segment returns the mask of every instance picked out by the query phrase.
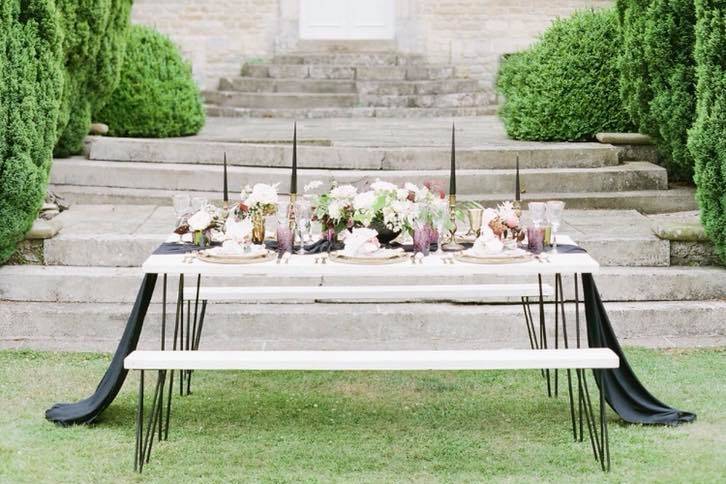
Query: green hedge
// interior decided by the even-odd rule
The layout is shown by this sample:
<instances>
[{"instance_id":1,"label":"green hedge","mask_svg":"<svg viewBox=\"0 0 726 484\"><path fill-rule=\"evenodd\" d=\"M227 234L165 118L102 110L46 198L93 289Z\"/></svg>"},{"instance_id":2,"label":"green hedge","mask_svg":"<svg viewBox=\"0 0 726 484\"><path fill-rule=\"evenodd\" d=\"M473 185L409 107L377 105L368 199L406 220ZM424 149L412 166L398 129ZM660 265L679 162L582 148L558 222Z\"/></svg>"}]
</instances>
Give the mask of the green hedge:
<instances>
[{"instance_id":1,"label":"green hedge","mask_svg":"<svg viewBox=\"0 0 726 484\"><path fill-rule=\"evenodd\" d=\"M654 137L663 162L674 179L690 179L693 173L693 160L687 148L687 132L694 122L695 108L695 65L693 56L695 13L693 0L618 0L617 7L620 22L623 48L619 63L621 73L620 84L621 96L629 114L639 130Z\"/></svg>"},{"instance_id":2,"label":"green hedge","mask_svg":"<svg viewBox=\"0 0 726 484\"><path fill-rule=\"evenodd\" d=\"M61 157L73 155L81 152L93 115L103 107L118 83L129 23L131 0L56 0L61 18L64 35L63 50L65 57L64 87L60 115L58 119L58 130L59 138L55 148L55 155Z\"/></svg>"},{"instance_id":3,"label":"green hedge","mask_svg":"<svg viewBox=\"0 0 726 484\"><path fill-rule=\"evenodd\" d=\"M177 47L165 36L147 27L133 25L130 30L120 83L105 108L98 114L97 119L107 124L110 136L147 137L164 137L190 135L198 132L204 124L205 117L199 90L191 75L191 67L183 59Z\"/></svg>"},{"instance_id":4,"label":"green hedge","mask_svg":"<svg viewBox=\"0 0 726 484\"><path fill-rule=\"evenodd\" d=\"M617 87L619 78L617 60L619 53L617 16L613 9L580 11L566 19L557 19L531 48L508 57L502 64L496 86L505 99L500 113L509 136L516 139L537 140L589 140L599 131L626 131L631 129L628 117L622 106Z\"/></svg>"},{"instance_id":5,"label":"green hedge","mask_svg":"<svg viewBox=\"0 0 726 484\"><path fill-rule=\"evenodd\" d=\"M53 146L56 140L56 122L62 85L61 31L54 3L49 0L3 0L0 5L0 263L7 260L32 224L44 199Z\"/></svg>"},{"instance_id":6,"label":"green hedge","mask_svg":"<svg viewBox=\"0 0 726 484\"><path fill-rule=\"evenodd\" d=\"M697 197L701 210L701 218L707 233L714 242L720 256L726 264L726 3L722 0L696 0L697 22L696 33L695 57L697 64L697 113L695 125L690 132L689 147L695 161L695 179L697 186Z\"/></svg>"}]
</instances>

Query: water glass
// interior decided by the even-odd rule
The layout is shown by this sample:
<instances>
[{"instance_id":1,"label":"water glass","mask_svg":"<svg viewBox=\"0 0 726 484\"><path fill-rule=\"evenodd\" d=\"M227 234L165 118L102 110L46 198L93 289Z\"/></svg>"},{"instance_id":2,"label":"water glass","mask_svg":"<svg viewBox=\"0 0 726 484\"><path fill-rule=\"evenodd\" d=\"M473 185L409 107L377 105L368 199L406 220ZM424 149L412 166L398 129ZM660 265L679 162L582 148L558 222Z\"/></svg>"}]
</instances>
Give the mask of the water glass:
<instances>
[{"instance_id":1,"label":"water glass","mask_svg":"<svg viewBox=\"0 0 726 484\"><path fill-rule=\"evenodd\" d=\"M281 254L282 253L288 252L292 253L293 249L294 241L294 235L292 231L287 224L287 221L278 221L276 232L277 244L277 252Z\"/></svg>"},{"instance_id":2,"label":"water glass","mask_svg":"<svg viewBox=\"0 0 726 484\"><path fill-rule=\"evenodd\" d=\"M205 206L207 205L207 199L203 197L195 197L191 198L191 208L194 213L198 212L200 210Z\"/></svg>"},{"instance_id":3,"label":"water glass","mask_svg":"<svg viewBox=\"0 0 726 484\"><path fill-rule=\"evenodd\" d=\"M555 254L557 250L557 240L556 235L562 221L562 219L565 203L561 201L548 201L546 204L546 213L549 224L551 225L553 251Z\"/></svg>"},{"instance_id":4,"label":"water glass","mask_svg":"<svg viewBox=\"0 0 726 484\"><path fill-rule=\"evenodd\" d=\"M429 226L422 225L415 228L413 234L413 248L414 254L421 253L425 256L428 256L430 252L430 247L432 231Z\"/></svg>"},{"instance_id":5,"label":"water glass","mask_svg":"<svg viewBox=\"0 0 726 484\"><path fill-rule=\"evenodd\" d=\"M546 216L546 204L542 202L528 202L528 208L529 214L533 223L535 227L542 227L544 224Z\"/></svg>"},{"instance_id":6,"label":"water glass","mask_svg":"<svg viewBox=\"0 0 726 484\"><path fill-rule=\"evenodd\" d=\"M534 225L527 228L528 250L534 254L541 254L544 248L545 228Z\"/></svg>"}]
</instances>

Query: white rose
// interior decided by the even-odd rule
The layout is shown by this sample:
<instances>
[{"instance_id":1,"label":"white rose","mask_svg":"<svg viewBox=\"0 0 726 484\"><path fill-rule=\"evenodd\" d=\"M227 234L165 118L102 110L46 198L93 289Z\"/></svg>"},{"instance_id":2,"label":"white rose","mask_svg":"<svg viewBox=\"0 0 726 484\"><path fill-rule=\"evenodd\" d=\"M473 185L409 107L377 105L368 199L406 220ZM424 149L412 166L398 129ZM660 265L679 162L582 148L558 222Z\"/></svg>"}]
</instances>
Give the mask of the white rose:
<instances>
[{"instance_id":1,"label":"white rose","mask_svg":"<svg viewBox=\"0 0 726 484\"><path fill-rule=\"evenodd\" d=\"M398 200L406 200L408 197L410 192L406 189L397 189L396 192L396 196Z\"/></svg>"},{"instance_id":2,"label":"white rose","mask_svg":"<svg viewBox=\"0 0 726 484\"><path fill-rule=\"evenodd\" d=\"M414 192L415 193L419 191L419 187L410 182L406 182L404 185L404 189L410 192Z\"/></svg>"},{"instance_id":3,"label":"white rose","mask_svg":"<svg viewBox=\"0 0 726 484\"><path fill-rule=\"evenodd\" d=\"M350 185L342 185L336 187L331 190L330 195L332 198L341 199L349 199L353 198L356 194L357 190L354 186Z\"/></svg>"},{"instance_id":4,"label":"white rose","mask_svg":"<svg viewBox=\"0 0 726 484\"><path fill-rule=\"evenodd\" d=\"M367 191L356 195L353 200L353 206L355 210L371 210L377 198L377 197L374 191Z\"/></svg>"},{"instance_id":5,"label":"white rose","mask_svg":"<svg viewBox=\"0 0 726 484\"><path fill-rule=\"evenodd\" d=\"M330 218L334 220L338 220L341 216L343 206L340 201L336 200L331 200L328 206L328 214Z\"/></svg>"},{"instance_id":6,"label":"white rose","mask_svg":"<svg viewBox=\"0 0 726 484\"><path fill-rule=\"evenodd\" d=\"M187 220L191 231L201 231L207 229L211 223L213 217L205 210L200 210Z\"/></svg>"},{"instance_id":7,"label":"white rose","mask_svg":"<svg viewBox=\"0 0 726 484\"><path fill-rule=\"evenodd\" d=\"M490 208L486 208L483 212L482 219L482 226L487 227L491 221L495 219L499 216L496 210Z\"/></svg>"},{"instance_id":8,"label":"white rose","mask_svg":"<svg viewBox=\"0 0 726 484\"><path fill-rule=\"evenodd\" d=\"M386 182L381 180L377 180L377 181L371 184L371 188L375 191L395 191L399 188L394 183Z\"/></svg>"},{"instance_id":9,"label":"white rose","mask_svg":"<svg viewBox=\"0 0 726 484\"><path fill-rule=\"evenodd\" d=\"M309 183L304 186L304 192L308 192L316 189L323 185L322 181L317 180Z\"/></svg>"}]
</instances>

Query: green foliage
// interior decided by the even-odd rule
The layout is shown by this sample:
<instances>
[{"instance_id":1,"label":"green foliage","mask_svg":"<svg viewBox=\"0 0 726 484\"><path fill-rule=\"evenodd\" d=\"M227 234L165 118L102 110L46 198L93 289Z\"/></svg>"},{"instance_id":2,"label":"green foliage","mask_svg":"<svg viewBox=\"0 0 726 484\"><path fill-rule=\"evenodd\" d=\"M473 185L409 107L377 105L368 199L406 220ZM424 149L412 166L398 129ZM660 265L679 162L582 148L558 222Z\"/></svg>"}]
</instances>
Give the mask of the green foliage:
<instances>
[{"instance_id":1,"label":"green foliage","mask_svg":"<svg viewBox=\"0 0 726 484\"><path fill-rule=\"evenodd\" d=\"M62 84L61 32L54 2L50 0L3 0L0 5L0 263L7 260L32 224L44 199L53 146L56 140L56 121Z\"/></svg>"},{"instance_id":2,"label":"green foliage","mask_svg":"<svg viewBox=\"0 0 726 484\"><path fill-rule=\"evenodd\" d=\"M198 132L204 124L205 117L198 87L192 78L190 66L183 59L177 47L165 36L147 27L133 25L130 30L120 83L112 95L111 99L98 115L96 119L109 125L109 134L113 136L146 137L164 137L190 135Z\"/></svg>"},{"instance_id":3,"label":"green foliage","mask_svg":"<svg viewBox=\"0 0 726 484\"><path fill-rule=\"evenodd\" d=\"M106 102L118 83L128 29L131 0L57 0L64 33L63 50L65 57L64 88L58 127L59 138L55 150L55 156L68 156L82 152L83 141L88 132L92 117Z\"/></svg>"},{"instance_id":4,"label":"green foliage","mask_svg":"<svg viewBox=\"0 0 726 484\"><path fill-rule=\"evenodd\" d=\"M617 5L621 27L623 49L619 63L621 73L620 90L626 109L640 131L654 137L658 146L661 158L673 177L688 180L693 174L693 161L687 147L687 131L693 124L695 109L695 71L693 55L695 15L693 0L618 0Z\"/></svg>"},{"instance_id":5,"label":"green foliage","mask_svg":"<svg viewBox=\"0 0 726 484\"><path fill-rule=\"evenodd\" d=\"M616 86L618 82L617 59L619 53L618 38L618 25L615 10L579 11L569 18L556 20L530 49L508 56L500 69L497 86L505 100L501 113L508 135L516 139L541 140L577 140L590 139L599 131L624 131L630 128L627 114L623 109Z\"/></svg>"},{"instance_id":6,"label":"green foliage","mask_svg":"<svg viewBox=\"0 0 726 484\"><path fill-rule=\"evenodd\" d=\"M714 242L719 255L726 263L726 3L722 0L696 0L697 19L695 56L697 64L697 104L696 121L690 133L688 146L695 160L695 179L697 186L697 197L701 210L701 218L707 234Z\"/></svg>"}]
</instances>

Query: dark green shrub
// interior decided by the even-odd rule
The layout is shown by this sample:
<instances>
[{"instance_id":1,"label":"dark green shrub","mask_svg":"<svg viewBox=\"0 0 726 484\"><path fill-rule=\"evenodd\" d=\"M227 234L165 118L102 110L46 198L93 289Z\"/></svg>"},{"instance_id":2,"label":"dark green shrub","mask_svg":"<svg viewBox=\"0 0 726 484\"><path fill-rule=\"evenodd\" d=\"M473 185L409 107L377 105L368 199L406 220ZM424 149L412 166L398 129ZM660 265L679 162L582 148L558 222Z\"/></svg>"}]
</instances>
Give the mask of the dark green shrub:
<instances>
[{"instance_id":1,"label":"dark green shrub","mask_svg":"<svg viewBox=\"0 0 726 484\"><path fill-rule=\"evenodd\" d=\"M695 16L693 0L618 0L617 5L621 25L623 49L619 63L621 72L620 87L622 97L628 112L639 130L654 137L658 146L662 161L675 179L690 179L693 173L693 161L687 147L687 132L693 123L695 112L695 71L693 55Z\"/></svg>"},{"instance_id":2,"label":"dark green shrub","mask_svg":"<svg viewBox=\"0 0 726 484\"><path fill-rule=\"evenodd\" d=\"M56 122L62 85L61 32L54 3L48 0L3 0L0 5L0 263L6 261L31 225L44 199L53 147L56 140Z\"/></svg>"},{"instance_id":3,"label":"dark green shrub","mask_svg":"<svg viewBox=\"0 0 726 484\"><path fill-rule=\"evenodd\" d=\"M695 161L695 179L697 186L697 197L701 211L701 219L707 233L713 241L722 260L726 263L726 3L722 0L696 0L697 21L695 50L697 85L697 98L696 121L690 132L688 145Z\"/></svg>"},{"instance_id":4,"label":"dark green shrub","mask_svg":"<svg viewBox=\"0 0 726 484\"><path fill-rule=\"evenodd\" d=\"M191 75L191 68L182 58L178 48L166 37L150 28L133 25L130 30L120 83L107 104L98 115L96 119L109 125L109 134L113 136L146 137L165 137L195 134L202 128L205 118L199 90Z\"/></svg>"},{"instance_id":5,"label":"dark green shrub","mask_svg":"<svg viewBox=\"0 0 726 484\"><path fill-rule=\"evenodd\" d=\"M617 87L619 76L616 63L619 52L617 19L614 9L592 11L581 11L566 19L557 19L531 48L508 57L502 64L497 83L498 90L504 97L504 103L500 113L508 134L515 139L540 140L582 140L591 138L599 131L624 131L630 128L628 117L622 106Z\"/></svg>"},{"instance_id":6,"label":"dark green shrub","mask_svg":"<svg viewBox=\"0 0 726 484\"><path fill-rule=\"evenodd\" d=\"M131 4L131 0L57 0L64 33L63 48L65 59L64 87L60 115L58 121L58 141L54 151L56 156L68 156L82 152L84 138L88 132L92 117L106 102L118 83L128 29Z\"/></svg>"}]
</instances>

